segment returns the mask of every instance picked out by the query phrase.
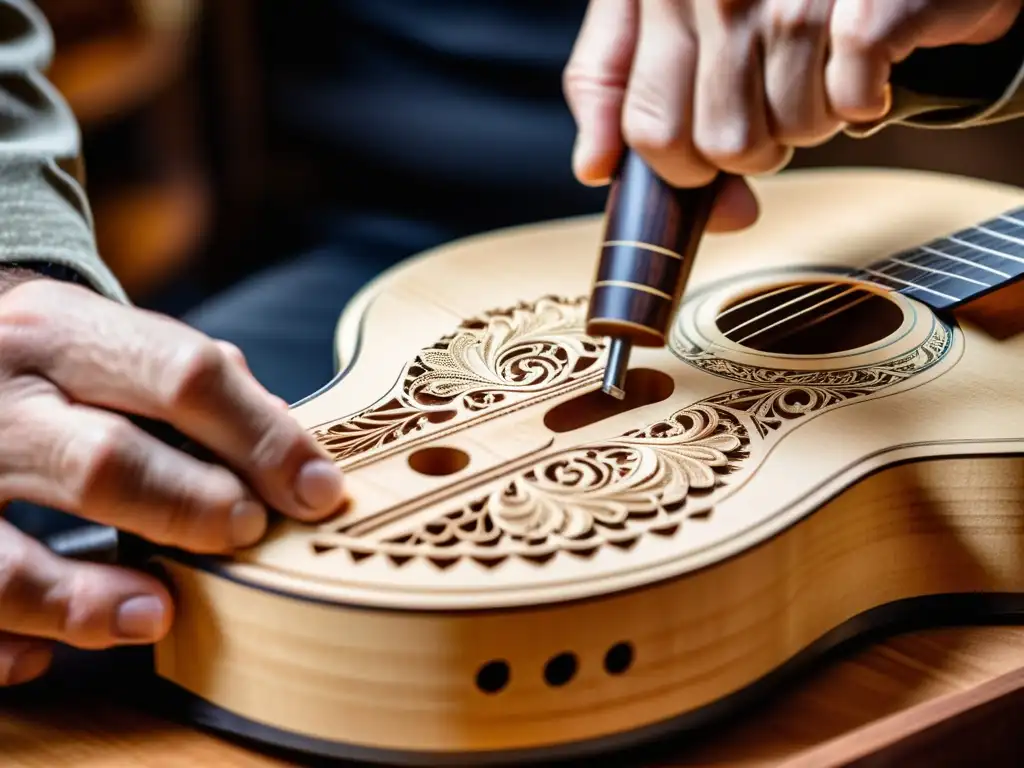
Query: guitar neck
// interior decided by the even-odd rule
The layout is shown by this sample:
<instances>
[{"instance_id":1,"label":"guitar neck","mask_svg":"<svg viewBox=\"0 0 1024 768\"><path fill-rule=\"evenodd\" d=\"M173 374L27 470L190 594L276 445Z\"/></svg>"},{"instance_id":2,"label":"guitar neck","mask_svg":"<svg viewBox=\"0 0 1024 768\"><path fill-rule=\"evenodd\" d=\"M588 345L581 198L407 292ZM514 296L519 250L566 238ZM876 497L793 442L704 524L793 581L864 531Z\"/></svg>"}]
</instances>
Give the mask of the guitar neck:
<instances>
[{"instance_id":1,"label":"guitar neck","mask_svg":"<svg viewBox=\"0 0 1024 768\"><path fill-rule=\"evenodd\" d=\"M857 271L853 275L912 297L938 311L953 310L970 301L1015 282L1024 276L1024 207L1005 213L982 223L888 257Z\"/></svg>"}]
</instances>

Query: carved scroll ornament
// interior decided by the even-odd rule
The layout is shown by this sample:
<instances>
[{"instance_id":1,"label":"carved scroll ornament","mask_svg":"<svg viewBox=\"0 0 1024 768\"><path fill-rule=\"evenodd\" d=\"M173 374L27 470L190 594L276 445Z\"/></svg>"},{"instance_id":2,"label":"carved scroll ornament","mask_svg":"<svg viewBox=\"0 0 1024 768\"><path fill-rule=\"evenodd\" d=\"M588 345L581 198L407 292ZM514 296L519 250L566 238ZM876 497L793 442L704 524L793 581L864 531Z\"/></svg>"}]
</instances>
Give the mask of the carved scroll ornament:
<instances>
[{"instance_id":1,"label":"carved scroll ornament","mask_svg":"<svg viewBox=\"0 0 1024 768\"><path fill-rule=\"evenodd\" d=\"M751 449L778 438L802 419L883 389L929 368L948 351L953 336L948 327L938 322L929 338L911 352L869 367L830 371L794 371L760 368L724 360L698 348L676 332L670 342L671 351L687 364L742 385L688 406L644 429L549 456L481 492L475 500L383 540L345 536L330 524L319 531L312 545L318 553L348 552L356 562L382 555L398 566L420 557L443 569L467 558L490 568L513 556L539 565L561 553L587 558L603 546L631 547L644 535L675 536L688 520L708 518L715 502L730 492L729 476L752 472ZM540 398L588 376L600 376L603 346L584 334L585 298L571 301L548 298L469 323L419 356L406 370L401 392L388 402L316 433L338 459L347 461L402 440L445 419L461 421L502 404Z\"/></svg>"}]
</instances>

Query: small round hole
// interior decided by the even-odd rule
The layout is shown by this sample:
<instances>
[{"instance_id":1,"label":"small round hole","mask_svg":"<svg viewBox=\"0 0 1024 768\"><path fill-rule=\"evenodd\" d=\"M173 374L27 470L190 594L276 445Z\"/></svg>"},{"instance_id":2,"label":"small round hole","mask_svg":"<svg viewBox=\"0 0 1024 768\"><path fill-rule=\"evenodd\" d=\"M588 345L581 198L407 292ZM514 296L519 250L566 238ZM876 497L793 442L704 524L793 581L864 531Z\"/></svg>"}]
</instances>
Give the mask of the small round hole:
<instances>
[{"instance_id":1,"label":"small round hole","mask_svg":"<svg viewBox=\"0 0 1024 768\"><path fill-rule=\"evenodd\" d=\"M626 641L615 645L609 649L605 656L604 662L604 666L607 673L613 675L619 675L624 673L631 667L634 657L634 651L632 645Z\"/></svg>"},{"instance_id":2,"label":"small round hole","mask_svg":"<svg viewBox=\"0 0 1024 768\"><path fill-rule=\"evenodd\" d=\"M510 669L507 661L497 660L486 663L477 673L476 682L478 689L487 694L494 694L499 692L507 686L510 678Z\"/></svg>"},{"instance_id":3,"label":"small round hole","mask_svg":"<svg viewBox=\"0 0 1024 768\"><path fill-rule=\"evenodd\" d=\"M558 655L549 660L545 666L544 675L546 681L549 685L557 687L564 685L571 681L578 669L578 661L574 654L566 652Z\"/></svg>"},{"instance_id":4,"label":"small round hole","mask_svg":"<svg viewBox=\"0 0 1024 768\"><path fill-rule=\"evenodd\" d=\"M430 476L446 476L454 474L468 466L471 457L465 452L455 448L439 446L420 449L412 453L408 459L409 466L418 473Z\"/></svg>"}]
</instances>

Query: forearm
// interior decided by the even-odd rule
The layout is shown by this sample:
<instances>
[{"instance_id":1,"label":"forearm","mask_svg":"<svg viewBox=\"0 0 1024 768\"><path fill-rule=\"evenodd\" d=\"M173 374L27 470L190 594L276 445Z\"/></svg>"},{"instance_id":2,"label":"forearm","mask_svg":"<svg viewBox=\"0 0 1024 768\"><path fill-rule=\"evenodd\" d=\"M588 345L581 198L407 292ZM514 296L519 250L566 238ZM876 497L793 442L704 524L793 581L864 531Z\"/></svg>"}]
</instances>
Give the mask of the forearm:
<instances>
[{"instance_id":1,"label":"forearm","mask_svg":"<svg viewBox=\"0 0 1024 768\"><path fill-rule=\"evenodd\" d=\"M129 302L122 288L97 252L90 210L79 174L80 138L78 126L70 109L42 73L53 54L52 35L41 13L26 0L0 0L5 12L0 14L0 39L10 41L0 44L0 225L0 269L9 274L4 280L24 279L30 273L82 282L118 302Z\"/></svg>"},{"instance_id":2,"label":"forearm","mask_svg":"<svg viewBox=\"0 0 1024 768\"><path fill-rule=\"evenodd\" d=\"M893 87L893 107L886 119L870 124L851 126L846 132L857 137L868 136L889 125L902 125L919 128L945 129L974 127L1024 117L1024 12L1008 33L998 40L984 45L962 45L918 50L905 61L894 66L891 80Z\"/></svg>"}]
</instances>

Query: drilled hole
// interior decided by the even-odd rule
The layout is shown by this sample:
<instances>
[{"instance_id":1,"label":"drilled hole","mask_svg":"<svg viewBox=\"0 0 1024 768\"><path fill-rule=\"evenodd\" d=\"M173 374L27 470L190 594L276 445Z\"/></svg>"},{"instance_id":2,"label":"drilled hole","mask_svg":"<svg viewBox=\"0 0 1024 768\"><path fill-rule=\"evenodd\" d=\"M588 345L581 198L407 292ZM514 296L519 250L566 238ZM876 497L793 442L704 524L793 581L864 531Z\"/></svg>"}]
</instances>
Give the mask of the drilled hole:
<instances>
[{"instance_id":1,"label":"drilled hole","mask_svg":"<svg viewBox=\"0 0 1024 768\"><path fill-rule=\"evenodd\" d=\"M421 474L431 476L446 476L455 474L468 466L471 457L460 449L438 446L418 450L411 454L408 459L409 466L415 471Z\"/></svg>"},{"instance_id":2,"label":"drilled hole","mask_svg":"<svg viewBox=\"0 0 1024 768\"><path fill-rule=\"evenodd\" d=\"M563 686L572 680L576 673L578 668L578 661L574 654L566 652L554 657L546 664L544 672L544 678L549 685L556 687Z\"/></svg>"},{"instance_id":3,"label":"drilled hole","mask_svg":"<svg viewBox=\"0 0 1024 768\"><path fill-rule=\"evenodd\" d=\"M623 642L615 645L609 649L605 656L604 663L604 667L607 673L611 675L619 675L625 673L632 665L634 658L634 650L631 644L627 642Z\"/></svg>"},{"instance_id":4,"label":"drilled hole","mask_svg":"<svg viewBox=\"0 0 1024 768\"><path fill-rule=\"evenodd\" d=\"M476 681L477 688L486 694L496 694L506 687L510 679L510 668L507 662L497 659L486 664L477 672Z\"/></svg>"},{"instance_id":5,"label":"drilled hole","mask_svg":"<svg viewBox=\"0 0 1024 768\"><path fill-rule=\"evenodd\" d=\"M638 368L628 370L624 388L626 395L621 401L611 397L600 390L592 391L562 403L548 411L544 419L545 426L553 432L561 434L585 427L626 412L667 400L674 393L675 383L671 376L659 370Z\"/></svg>"}]
</instances>

